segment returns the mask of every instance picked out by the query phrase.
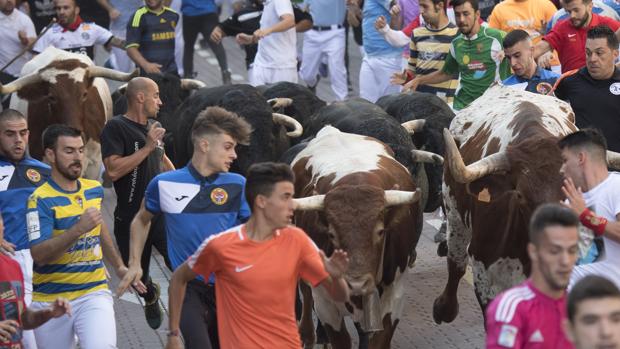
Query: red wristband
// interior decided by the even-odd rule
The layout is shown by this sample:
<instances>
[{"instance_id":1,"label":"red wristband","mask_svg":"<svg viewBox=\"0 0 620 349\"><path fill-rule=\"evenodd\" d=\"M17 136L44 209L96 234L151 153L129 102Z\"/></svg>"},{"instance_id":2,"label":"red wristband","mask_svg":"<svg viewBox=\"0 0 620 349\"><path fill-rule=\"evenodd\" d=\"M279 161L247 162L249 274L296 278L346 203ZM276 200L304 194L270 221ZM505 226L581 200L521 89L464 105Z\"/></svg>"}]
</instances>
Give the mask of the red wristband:
<instances>
[{"instance_id":1,"label":"red wristband","mask_svg":"<svg viewBox=\"0 0 620 349\"><path fill-rule=\"evenodd\" d=\"M597 216L590 210L587 208L579 215L580 222L585 226L590 229L594 232L596 236L602 236L605 230L606 224L607 226L608 220L603 217Z\"/></svg>"},{"instance_id":2,"label":"red wristband","mask_svg":"<svg viewBox=\"0 0 620 349\"><path fill-rule=\"evenodd\" d=\"M406 70L406 79L405 83L406 83L414 79L415 76L414 75L412 71L410 70Z\"/></svg>"}]
</instances>

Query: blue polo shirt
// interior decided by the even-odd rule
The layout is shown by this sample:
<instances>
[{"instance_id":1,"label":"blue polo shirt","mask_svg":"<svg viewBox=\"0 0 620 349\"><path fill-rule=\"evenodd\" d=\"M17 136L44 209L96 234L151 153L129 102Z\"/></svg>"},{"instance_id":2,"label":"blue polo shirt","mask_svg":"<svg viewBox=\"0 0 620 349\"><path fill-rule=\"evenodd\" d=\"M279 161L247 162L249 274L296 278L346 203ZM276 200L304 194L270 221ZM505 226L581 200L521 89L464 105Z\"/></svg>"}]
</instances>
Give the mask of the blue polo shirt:
<instances>
[{"instance_id":1,"label":"blue polo shirt","mask_svg":"<svg viewBox=\"0 0 620 349\"><path fill-rule=\"evenodd\" d=\"M231 173L220 173L205 177L201 176L191 163L181 169L160 174L151 180L145 192L145 208L153 214L164 213L168 247L168 255L174 270L195 252L204 240L210 236L224 231L248 220L250 216L250 210L244 194L245 184L245 178L239 174Z\"/></svg>"},{"instance_id":2,"label":"blue polo shirt","mask_svg":"<svg viewBox=\"0 0 620 349\"><path fill-rule=\"evenodd\" d=\"M4 239L7 241L16 245L16 250L28 249L30 246L27 231L26 224L27 202L29 197L37 187L46 182L51 173L51 169L48 165L27 156L23 160L15 164L3 157L0 157L0 211L4 224Z\"/></svg>"},{"instance_id":3,"label":"blue polo shirt","mask_svg":"<svg viewBox=\"0 0 620 349\"><path fill-rule=\"evenodd\" d=\"M531 79L525 79L515 75L513 75L503 81L503 84L507 86L514 86L519 85L519 88L529 92L541 94L548 94L552 89L560 75L551 71L538 67Z\"/></svg>"},{"instance_id":4,"label":"blue polo shirt","mask_svg":"<svg viewBox=\"0 0 620 349\"><path fill-rule=\"evenodd\" d=\"M389 24L391 17L389 12L390 6L390 0L365 0L363 8L362 33L363 33L363 45L365 53L369 56L385 56L400 57L403 48L391 46L384 38L374 27L374 23L379 16L384 16Z\"/></svg>"},{"instance_id":5,"label":"blue polo shirt","mask_svg":"<svg viewBox=\"0 0 620 349\"><path fill-rule=\"evenodd\" d=\"M217 7L214 0L182 0L181 11L183 15L188 16L195 16L202 15L210 13L217 13Z\"/></svg>"},{"instance_id":6,"label":"blue polo shirt","mask_svg":"<svg viewBox=\"0 0 620 349\"><path fill-rule=\"evenodd\" d=\"M306 0L305 5L309 6L309 11L312 17L314 26L321 26L342 25L344 22L346 14L346 0Z\"/></svg>"}]
</instances>

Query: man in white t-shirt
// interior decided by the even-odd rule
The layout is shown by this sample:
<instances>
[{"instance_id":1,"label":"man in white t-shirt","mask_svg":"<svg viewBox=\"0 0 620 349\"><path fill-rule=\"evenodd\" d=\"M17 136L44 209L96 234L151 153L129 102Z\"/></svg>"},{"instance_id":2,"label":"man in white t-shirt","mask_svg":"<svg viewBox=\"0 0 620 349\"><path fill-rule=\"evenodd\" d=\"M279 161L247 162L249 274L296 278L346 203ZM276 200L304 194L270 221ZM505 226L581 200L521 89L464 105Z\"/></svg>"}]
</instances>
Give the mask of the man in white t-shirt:
<instances>
[{"instance_id":1,"label":"man in white t-shirt","mask_svg":"<svg viewBox=\"0 0 620 349\"><path fill-rule=\"evenodd\" d=\"M563 164L559 172L564 176L564 184L562 189L567 198L565 205L571 208L577 213L583 226L591 230L595 236L602 236L604 247L604 255L601 261L583 265L576 266L573 271L569 288L586 275L597 275L606 277L620 287L620 173L614 172L608 173L606 155L607 145L604 137L598 130L590 129L583 129L560 139L559 146L562 152L562 158Z\"/></svg>"},{"instance_id":2,"label":"man in white t-shirt","mask_svg":"<svg viewBox=\"0 0 620 349\"><path fill-rule=\"evenodd\" d=\"M16 9L16 0L0 0L0 44L0 68L4 66L21 52L27 45L33 41L36 36L34 24L30 18L25 14ZM0 74L0 83L6 84L14 80L18 77L23 66L31 57L30 53L26 53L4 69ZM4 108L8 108L9 95L3 97L2 103Z\"/></svg>"},{"instance_id":3,"label":"man in white t-shirt","mask_svg":"<svg viewBox=\"0 0 620 349\"><path fill-rule=\"evenodd\" d=\"M241 44L248 44L258 41L258 50L249 77L250 84L255 86L285 81L297 83L298 79L297 72L297 56L295 22L293 9L290 0L265 0L259 29L254 32L253 36L242 34L237 34L237 42Z\"/></svg>"},{"instance_id":4,"label":"man in white t-shirt","mask_svg":"<svg viewBox=\"0 0 620 349\"><path fill-rule=\"evenodd\" d=\"M103 45L109 50L112 46L121 48L125 48L125 41L114 37L112 33L106 29L92 22L84 22L79 15L80 10L74 0L54 0L57 21L36 43L33 48L33 52L37 54L44 51L49 45L67 51L86 54L94 61L94 45Z\"/></svg>"}]
</instances>

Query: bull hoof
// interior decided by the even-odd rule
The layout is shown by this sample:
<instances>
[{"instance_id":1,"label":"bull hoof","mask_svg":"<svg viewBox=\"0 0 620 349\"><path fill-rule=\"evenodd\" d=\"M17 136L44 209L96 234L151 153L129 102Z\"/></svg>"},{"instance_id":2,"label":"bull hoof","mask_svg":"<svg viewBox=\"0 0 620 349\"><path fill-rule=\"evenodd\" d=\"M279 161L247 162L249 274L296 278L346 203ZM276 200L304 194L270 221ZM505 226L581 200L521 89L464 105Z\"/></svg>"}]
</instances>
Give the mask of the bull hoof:
<instances>
[{"instance_id":1,"label":"bull hoof","mask_svg":"<svg viewBox=\"0 0 620 349\"><path fill-rule=\"evenodd\" d=\"M443 241L439 243L437 247L437 255L440 257L446 257L448 253L448 250L447 241Z\"/></svg>"},{"instance_id":2,"label":"bull hoof","mask_svg":"<svg viewBox=\"0 0 620 349\"><path fill-rule=\"evenodd\" d=\"M435 299L433 306L433 319L437 324L441 324L442 322L449 323L455 319L458 314L459 310L459 305L457 300L454 304L447 301L443 295Z\"/></svg>"}]
</instances>

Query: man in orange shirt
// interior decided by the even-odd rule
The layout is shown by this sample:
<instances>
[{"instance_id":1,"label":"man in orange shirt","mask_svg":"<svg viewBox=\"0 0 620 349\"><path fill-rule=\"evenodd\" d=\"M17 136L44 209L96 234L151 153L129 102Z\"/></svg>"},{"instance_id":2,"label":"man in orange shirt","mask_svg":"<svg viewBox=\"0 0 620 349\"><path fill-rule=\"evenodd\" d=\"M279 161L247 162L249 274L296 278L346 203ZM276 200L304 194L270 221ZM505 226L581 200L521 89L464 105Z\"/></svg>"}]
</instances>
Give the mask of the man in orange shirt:
<instances>
[{"instance_id":1,"label":"man in orange shirt","mask_svg":"<svg viewBox=\"0 0 620 349\"><path fill-rule=\"evenodd\" d=\"M220 348L286 348L297 349L301 347L294 311L294 306L297 282L301 278L315 287L323 286L336 302L348 301L349 289L343 277L349 262L346 252L336 249L329 259L316 246L303 230L290 225L293 215L294 176L289 166L275 163L260 163L252 166L248 172L245 190L247 200L252 209L252 215L247 223L207 238L190 258L174 271L170 284L169 297L169 333L167 349L182 348L179 332L180 316L187 283L201 274L206 280L212 272L217 279L216 296Z\"/></svg>"}]
</instances>

